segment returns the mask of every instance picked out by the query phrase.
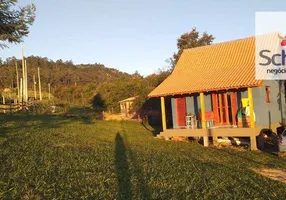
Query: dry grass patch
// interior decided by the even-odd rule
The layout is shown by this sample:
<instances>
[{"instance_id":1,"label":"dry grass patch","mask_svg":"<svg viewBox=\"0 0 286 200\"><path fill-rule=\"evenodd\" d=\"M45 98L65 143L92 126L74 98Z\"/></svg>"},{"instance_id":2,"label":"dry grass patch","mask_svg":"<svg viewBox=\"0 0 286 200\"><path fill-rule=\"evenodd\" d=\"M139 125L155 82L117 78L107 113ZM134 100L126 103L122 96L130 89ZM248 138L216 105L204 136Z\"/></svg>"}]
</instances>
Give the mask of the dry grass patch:
<instances>
[{"instance_id":1,"label":"dry grass patch","mask_svg":"<svg viewBox=\"0 0 286 200\"><path fill-rule=\"evenodd\" d=\"M257 173L263 176L270 178L274 180L280 181L284 183L286 183L286 170L272 169L267 168L261 169L253 168L252 170Z\"/></svg>"}]
</instances>

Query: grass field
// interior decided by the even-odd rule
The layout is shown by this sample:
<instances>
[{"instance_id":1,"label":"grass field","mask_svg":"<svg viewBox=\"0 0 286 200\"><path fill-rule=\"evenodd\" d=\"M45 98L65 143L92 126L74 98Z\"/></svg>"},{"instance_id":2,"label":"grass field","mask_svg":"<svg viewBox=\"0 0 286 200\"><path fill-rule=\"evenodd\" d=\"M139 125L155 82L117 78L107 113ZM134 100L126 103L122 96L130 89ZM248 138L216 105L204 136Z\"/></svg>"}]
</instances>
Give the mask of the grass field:
<instances>
[{"instance_id":1,"label":"grass field","mask_svg":"<svg viewBox=\"0 0 286 200\"><path fill-rule=\"evenodd\" d=\"M65 118L58 116L40 116L26 115L8 116L0 115L0 199L120 199L124 200L133 199L286 199L286 185L280 182L269 179L253 172L250 168L264 168L285 169L286 161L273 155L260 152L241 151L232 149L205 148L196 143L170 142L153 138L151 127L145 128L140 124L132 122L114 122L98 121L87 118Z\"/></svg>"}]
</instances>

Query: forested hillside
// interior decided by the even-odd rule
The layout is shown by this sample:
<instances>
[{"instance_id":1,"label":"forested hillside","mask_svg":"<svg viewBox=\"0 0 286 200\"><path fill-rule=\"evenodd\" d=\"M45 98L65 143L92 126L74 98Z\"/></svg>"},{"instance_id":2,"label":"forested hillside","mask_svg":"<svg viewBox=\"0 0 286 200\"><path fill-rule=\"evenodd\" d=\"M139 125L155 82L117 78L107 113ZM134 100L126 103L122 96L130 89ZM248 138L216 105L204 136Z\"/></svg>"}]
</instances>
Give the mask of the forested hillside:
<instances>
[{"instance_id":1,"label":"forested hillside","mask_svg":"<svg viewBox=\"0 0 286 200\"><path fill-rule=\"evenodd\" d=\"M165 79L170 72L161 72L158 74L153 74L145 78L138 73L131 74L123 73L116 69L106 67L102 64L94 63L96 64L75 65L70 61L64 61L60 60L54 61L46 58L32 56L27 58L28 74L28 84L29 90L33 90L33 76L35 75L37 82L37 68L39 67L41 76L42 90L47 91L50 82L52 95L60 102L87 106L93 104L107 110L119 111L118 101L133 96L140 96L136 102L137 108L142 106L146 100L147 94ZM16 88L17 84L16 79L16 62L18 66L19 76L20 78L22 74L21 67L21 60L17 60L16 58L10 58L4 62L0 60L0 91L5 88Z\"/></svg>"},{"instance_id":2,"label":"forested hillside","mask_svg":"<svg viewBox=\"0 0 286 200\"><path fill-rule=\"evenodd\" d=\"M95 63L96 64L80 65L75 65L70 61L65 61L65 62L61 60L53 61L47 58L44 58L31 56L27 58L28 72L28 81L32 83L33 75L37 75L37 67L39 67L41 71L41 79L43 83L43 88L47 87L47 83L50 83L52 87L56 88L57 87L67 85L83 85L88 83L92 83L97 84L107 81L112 81L124 78L129 78L130 75L111 68L106 68L104 65ZM19 67L19 71L21 75L21 61L14 58L11 58L4 62L0 62L1 71L0 76L0 87L11 87L13 83L15 86L15 76L16 78L15 63L17 62Z\"/></svg>"}]
</instances>

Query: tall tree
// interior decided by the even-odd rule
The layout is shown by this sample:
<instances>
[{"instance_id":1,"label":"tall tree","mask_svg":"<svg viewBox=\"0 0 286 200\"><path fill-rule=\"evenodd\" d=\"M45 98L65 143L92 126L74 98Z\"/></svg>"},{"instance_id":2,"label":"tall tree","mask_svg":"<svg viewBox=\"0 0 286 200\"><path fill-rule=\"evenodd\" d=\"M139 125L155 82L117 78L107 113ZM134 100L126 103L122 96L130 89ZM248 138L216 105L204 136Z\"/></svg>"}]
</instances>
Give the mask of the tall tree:
<instances>
[{"instance_id":1,"label":"tall tree","mask_svg":"<svg viewBox=\"0 0 286 200\"><path fill-rule=\"evenodd\" d=\"M34 4L32 3L22 7L16 8L16 3L17 5L18 0L0 0L0 47L2 48L7 47L7 43L5 42L14 43L19 43L22 41L23 37L27 36L29 32L29 28L33 23L35 19L35 12L36 8Z\"/></svg>"},{"instance_id":2,"label":"tall tree","mask_svg":"<svg viewBox=\"0 0 286 200\"><path fill-rule=\"evenodd\" d=\"M215 39L214 36L205 32L200 36L199 30L198 32L196 28L193 28L191 32L185 33L180 36L181 37L177 39L177 47L178 51L172 55L174 56L169 59L169 63L170 62L172 68L174 68L178 61L184 49L193 48L212 44L213 40Z\"/></svg>"}]
</instances>

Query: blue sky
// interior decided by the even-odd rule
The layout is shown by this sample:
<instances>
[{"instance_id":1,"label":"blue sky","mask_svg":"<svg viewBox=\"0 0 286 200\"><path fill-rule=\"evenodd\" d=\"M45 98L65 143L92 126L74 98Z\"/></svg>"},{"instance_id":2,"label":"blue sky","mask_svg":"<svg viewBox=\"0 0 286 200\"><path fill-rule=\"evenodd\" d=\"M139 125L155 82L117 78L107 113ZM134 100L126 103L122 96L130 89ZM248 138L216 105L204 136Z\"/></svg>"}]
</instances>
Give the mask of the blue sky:
<instances>
[{"instance_id":1,"label":"blue sky","mask_svg":"<svg viewBox=\"0 0 286 200\"><path fill-rule=\"evenodd\" d=\"M115 68L128 73L134 73L137 69L141 75L147 75L156 72L158 68L164 68L169 65L165 62L176 50L176 41L179 36L195 27L201 32L207 31L216 37L215 42L221 42L255 35L255 11L284 11L286 7L286 0L200 0L86 0L33 0L37 7L37 17L28 37L24 39L25 56L34 55L53 59L72 60L75 64L86 63L101 63L108 67ZM12 56L20 58L20 45L11 45L9 49L0 50L0 58L5 59ZM19 4L26 4L31 0L19 0Z\"/></svg>"}]
</instances>

